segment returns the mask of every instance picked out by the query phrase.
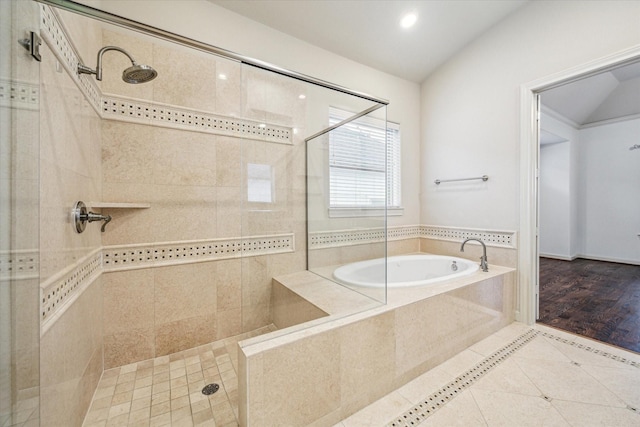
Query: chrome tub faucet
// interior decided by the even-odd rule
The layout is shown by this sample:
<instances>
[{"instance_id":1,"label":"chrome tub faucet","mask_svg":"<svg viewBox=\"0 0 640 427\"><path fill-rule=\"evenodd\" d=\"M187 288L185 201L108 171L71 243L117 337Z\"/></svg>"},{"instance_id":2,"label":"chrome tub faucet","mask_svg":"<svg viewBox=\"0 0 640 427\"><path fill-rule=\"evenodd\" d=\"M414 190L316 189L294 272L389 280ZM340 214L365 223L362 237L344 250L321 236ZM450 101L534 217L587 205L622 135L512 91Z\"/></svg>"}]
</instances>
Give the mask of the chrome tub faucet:
<instances>
[{"instance_id":1,"label":"chrome tub faucet","mask_svg":"<svg viewBox=\"0 0 640 427\"><path fill-rule=\"evenodd\" d=\"M464 252L464 248L465 244L469 241L475 241L479 242L482 246L483 250L483 254L480 258L480 268L481 268L483 272L488 272L488 267L487 258L486 247L485 243L481 240L477 238L469 238L465 240L462 243L460 250L462 252Z\"/></svg>"}]
</instances>

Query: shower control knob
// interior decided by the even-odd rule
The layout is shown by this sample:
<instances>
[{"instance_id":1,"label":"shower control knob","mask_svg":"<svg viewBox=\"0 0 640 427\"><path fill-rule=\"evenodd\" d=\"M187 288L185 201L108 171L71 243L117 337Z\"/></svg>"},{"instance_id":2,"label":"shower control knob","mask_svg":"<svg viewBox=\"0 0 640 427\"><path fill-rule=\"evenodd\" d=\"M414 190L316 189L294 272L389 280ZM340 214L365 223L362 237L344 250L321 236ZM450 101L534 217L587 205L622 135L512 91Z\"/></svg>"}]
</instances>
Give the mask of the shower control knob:
<instances>
[{"instance_id":1,"label":"shower control knob","mask_svg":"<svg viewBox=\"0 0 640 427\"><path fill-rule=\"evenodd\" d=\"M96 221L105 221L101 228L101 232L105 232L106 225L112 220L111 215L104 215L91 212L87 212L86 206L83 201L78 201L73 209L72 214L74 221L75 229L77 233L81 233L85 230L87 221L90 223Z\"/></svg>"}]
</instances>

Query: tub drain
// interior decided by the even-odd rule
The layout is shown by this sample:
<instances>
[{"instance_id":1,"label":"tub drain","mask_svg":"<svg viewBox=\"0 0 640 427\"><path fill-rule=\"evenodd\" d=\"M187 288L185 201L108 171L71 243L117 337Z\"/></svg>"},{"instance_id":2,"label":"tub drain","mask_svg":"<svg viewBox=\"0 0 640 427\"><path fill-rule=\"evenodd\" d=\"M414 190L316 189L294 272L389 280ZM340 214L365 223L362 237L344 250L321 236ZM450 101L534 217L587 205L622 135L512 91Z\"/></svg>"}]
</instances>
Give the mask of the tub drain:
<instances>
[{"instance_id":1,"label":"tub drain","mask_svg":"<svg viewBox=\"0 0 640 427\"><path fill-rule=\"evenodd\" d=\"M202 393L205 395L211 395L218 391L219 389L219 385L215 383L212 383L207 385L202 389Z\"/></svg>"}]
</instances>

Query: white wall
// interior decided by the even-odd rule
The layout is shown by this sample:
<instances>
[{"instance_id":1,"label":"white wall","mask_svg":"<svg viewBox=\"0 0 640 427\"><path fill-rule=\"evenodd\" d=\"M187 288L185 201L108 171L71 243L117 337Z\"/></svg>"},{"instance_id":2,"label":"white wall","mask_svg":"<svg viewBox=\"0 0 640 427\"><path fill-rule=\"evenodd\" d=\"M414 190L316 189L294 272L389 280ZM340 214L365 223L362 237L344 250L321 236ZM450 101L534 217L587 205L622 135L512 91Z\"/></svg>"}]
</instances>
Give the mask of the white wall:
<instances>
[{"instance_id":1,"label":"white wall","mask_svg":"<svg viewBox=\"0 0 640 427\"><path fill-rule=\"evenodd\" d=\"M543 112L540 123L541 129L556 136L559 142L540 145L539 198L539 249L541 255L565 259L573 259L580 250L580 231L578 227L578 197L579 191L578 162L579 133L576 128Z\"/></svg>"},{"instance_id":2,"label":"white wall","mask_svg":"<svg viewBox=\"0 0 640 427\"><path fill-rule=\"evenodd\" d=\"M519 196L519 89L521 85L640 44L640 2L596 1L535 1L520 9L472 43L433 73L422 85L421 222L426 224L501 229L517 229ZM490 179L485 184L434 186L433 179L477 176L488 173Z\"/></svg>"},{"instance_id":3,"label":"white wall","mask_svg":"<svg viewBox=\"0 0 640 427\"><path fill-rule=\"evenodd\" d=\"M640 119L631 120L578 129L553 117L543 113L541 117L541 128L567 141L558 143L541 145L540 150L539 209L540 255L565 259L580 257L629 263L640 265L640 161L640 150L628 150L640 140Z\"/></svg>"},{"instance_id":4,"label":"white wall","mask_svg":"<svg viewBox=\"0 0 640 427\"><path fill-rule=\"evenodd\" d=\"M152 7L147 0L103 0L98 3L92 0L79 1L94 7L213 45L228 50L334 83L358 91L367 93L391 101L388 110L388 119L401 124L403 142L402 155L403 180L402 185L404 216L390 218L390 225L418 224L420 205L417 196L419 189L419 171L420 129L420 93L418 84L387 74L324 50L246 18L204 0L154 1Z\"/></svg>"},{"instance_id":5,"label":"white wall","mask_svg":"<svg viewBox=\"0 0 640 427\"><path fill-rule=\"evenodd\" d=\"M580 176L584 190L580 203L580 210L585 215L581 226L584 244L582 251L585 257L599 259L634 263L640 266L640 150L628 150L640 141L640 118L580 130Z\"/></svg>"}]
</instances>

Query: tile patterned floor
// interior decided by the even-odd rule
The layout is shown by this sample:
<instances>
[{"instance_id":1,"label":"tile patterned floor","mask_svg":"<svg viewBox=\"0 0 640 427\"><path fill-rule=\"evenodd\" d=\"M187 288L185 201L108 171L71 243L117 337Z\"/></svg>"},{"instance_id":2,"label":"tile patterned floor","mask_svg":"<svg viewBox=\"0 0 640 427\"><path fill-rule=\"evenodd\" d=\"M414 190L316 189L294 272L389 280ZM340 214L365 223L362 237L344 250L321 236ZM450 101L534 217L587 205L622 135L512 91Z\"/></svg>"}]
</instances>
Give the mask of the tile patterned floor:
<instances>
[{"instance_id":1,"label":"tile patterned floor","mask_svg":"<svg viewBox=\"0 0 640 427\"><path fill-rule=\"evenodd\" d=\"M93 398L91 406L84 420L83 427L128 426L139 426L158 427L162 426L183 427L199 426L216 427L237 426L238 409L237 352L237 341L271 331L273 327L267 327L250 333L216 342L181 352L104 371ZM220 388L216 393L207 396L202 393L204 386L211 383L219 384Z\"/></svg>"},{"instance_id":2,"label":"tile patterned floor","mask_svg":"<svg viewBox=\"0 0 640 427\"><path fill-rule=\"evenodd\" d=\"M415 426L574 426L608 425L620 427L640 425L640 354L629 352L541 325L529 327L515 322L339 423L334 427ZM179 353L105 371L83 426L237 426L238 407L237 384L237 341L249 337L245 336L218 342ZM447 386L462 377L469 378L473 380L440 403L434 403L435 409L417 422L410 424L411 416L416 414L415 408L433 396L443 396ZM201 394L201 389L210 382L220 383L220 391L208 397Z\"/></svg>"},{"instance_id":3,"label":"tile patterned floor","mask_svg":"<svg viewBox=\"0 0 640 427\"><path fill-rule=\"evenodd\" d=\"M542 425L563 426L640 426L640 354L629 352L541 325L531 328L521 324L514 323L468 349L357 413L339 423L334 427L395 426L538 426ZM451 398L446 397L446 387L488 360L497 351L512 343L524 334L530 334L529 340L454 393ZM410 420L427 407L435 408L412 425ZM432 401L430 406L424 404L431 396L439 396L441 401Z\"/></svg>"}]
</instances>

